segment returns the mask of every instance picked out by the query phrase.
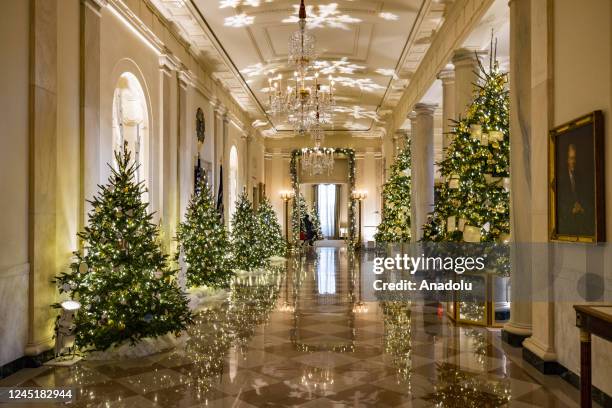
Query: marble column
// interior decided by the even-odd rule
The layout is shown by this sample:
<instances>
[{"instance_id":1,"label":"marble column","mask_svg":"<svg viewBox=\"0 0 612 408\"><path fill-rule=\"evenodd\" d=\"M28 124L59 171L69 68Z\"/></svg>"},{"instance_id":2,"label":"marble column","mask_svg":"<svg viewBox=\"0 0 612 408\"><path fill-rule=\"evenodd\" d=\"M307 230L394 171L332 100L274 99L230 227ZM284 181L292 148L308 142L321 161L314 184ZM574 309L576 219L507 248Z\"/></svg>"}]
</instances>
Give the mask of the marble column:
<instances>
[{"instance_id":1,"label":"marble column","mask_svg":"<svg viewBox=\"0 0 612 408\"><path fill-rule=\"evenodd\" d=\"M221 144L223 168L223 183L224 189L223 193L224 211L224 218L226 227L229 231L231 221L230 212L230 196L229 191L230 187L229 170L230 172L229 159L229 147L228 143L230 120L226 109L221 116ZM239 197L237 193L235 197Z\"/></svg>"},{"instance_id":2,"label":"marble column","mask_svg":"<svg viewBox=\"0 0 612 408\"><path fill-rule=\"evenodd\" d=\"M510 89L510 125L511 209L510 213L512 238L511 277L511 308L510 321L504 325L502 336L503 340L514 346L521 346L524 339L531 335L531 308L532 246L528 243L532 242L531 219L531 130L531 34L530 30L531 10L531 0L513 0L509 2L510 10Z\"/></svg>"},{"instance_id":3,"label":"marble column","mask_svg":"<svg viewBox=\"0 0 612 408\"><path fill-rule=\"evenodd\" d=\"M422 236L422 226L424 225L428 215L432 210L434 202L434 157L433 153L434 141L434 127L433 116L436 105L421 103L417 103L414 108L414 113L409 116L411 120L411 137L412 167L411 172L412 178L411 201L411 224L412 242L418 241Z\"/></svg>"},{"instance_id":4,"label":"marble column","mask_svg":"<svg viewBox=\"0 0 612 408\"><path fill-rule=\"evenodd\" d=\"M394 157L406 146L406 143L409 136L409 131L406 129L397 129L393 135Z\"/></svg>"},{"instance_id":5,"label":"marble column","mask_svg":"<svg viewBox=\"0 0 612 408\"><path fill-rule=\"evenodd\" d=\"M88 212L92 209L88 202L98 191L98 185L101 181L100 176L102 164L100 160L101 143L100 138L100 45L101 35L100 28L101 10L106 4L106 0L81 0L81 46L80 50L81 62L81 141L82 145L81 190L82 212L80 210L79 231L85 226Z\"/></svg>"},{"instance_id":6,"label":"marble column","mask_svg":"<svg viewBox=\"0 0 612 408\"><path fill-rule=\"evenodd\" d=\"M441 79L443 92L442 115L443 132L442 141L443 155L446 156L446 151L452 140L451 132L453 129L453 123L452 121L457 119L455 109L455 76L454 67L449 65L438 74L438 79Z\"/></svg>"},{"instance_id":7,"label":"marble column","mask_svg":"<svg viewBox=\"0 0 612 408\"><path fill-rule=\"evenodd\" d=\"M186 212L191 193L193 192L194 178L194 167L197 154L196 147L196 142L187 132L187 119L188 99L193 87L193 79L189 73L185 71L181 71L179 75L178 102L178 132L177 161L179 169L178 179L179 187L179 206L178 221L180 221Z\"/></svg>"},{"instance_id":8,"label":"marble column","mask_svg":"<svg viewBox=\"0 0 612 408\"><path fill-rule=\"evenodd\" d=\"M176 108L177 104L175 91L177 84L177 63L170 54L160 56L161 96L161 151L162 165L158 174L161 178L161 189L159 189L157 202L161 204L162 245L166 253L172 253L175 245L176 223L178 209L177 196L177 155Z\"/></svg>"},{"instance_id":9,"label":"marble column","mask_svg":"<svg viewBox=\"0 0 612 408\"><path fill-rule=\"evenodd\" d=\"M241 136L244 155L243 157L244 159L239 167L242 167L243 183L247 190L247 193L253 202L254 197L252 197L252 188L253 184L250 175L250 158L251 142L251 138L247 130L242 130Z\"/></svg>"},{"instance_id":10,"label":"marble column","mask_svg":"<svg viewBox=\"0 0 612 408\"><path fill-rule=\"evenodd\" d=\"M211 103L214 115L213 120L213 132L214 144L213 148L214 158L214 182L215 198L217 197L219 186L221 181L220 176L220 166L223 165L223 159L224 155L223 150L223 125L222 116L224 115L225 109L217 100ZM226 172L227 172L227 169L222 169Z\"/></svg>"},{"instance_id":11,"label":"marble column","mask_svg":"<svg viewBox=\"0 0 612 408\"><path fill-rule=\"evenodd\" d=\"M455 93L455 108L454 106L455 117L459 116L464 117L466 109L471 103L473 99L474 84L478 81L477 73L479 72L478 59L483 57L488 53L485 51L476 51L464 48L455 51L452 58L452 62L455 68Z\"/></svg>"},{"instance_id":12,"label":"marble column","mask_svg":"<svg viewBox=\"0 0 612 408\"><path fill-rule=\"evenodd\" d=\"M37 355L51 348L54 323L54 318L57 313L50 306L56 299L56 289L51 280L56 273L56 244L57 136L56 123L57 111L57 0L32 0L30 6L30 58L29 145L30 154L29 169L29 261L30 265L29 280L29 310L28 339L25 350L26 355ZM12 312L6 309L5 313Z\"/></svg>"},{"instance_id":13,"label":"marble column","mask_svg":"<svg viewBox=\"0 0 612 408\"><path fill-rule=\"evenodd\" d=\"M554 279L548 251L548 197L544 190L548 184L547 154L548 144L548 130L553 127L553 61L551 15L552 8L549 1L531 1L531 34L531 106L531 138L530 142L531 172L531 216L532 242L538 245L538 253L532 257L532 335L523 342L523 357L544 372L555 372L557 356L555 341L555 301L553 292L550 287Z\"/></svg>"}]
</instances>

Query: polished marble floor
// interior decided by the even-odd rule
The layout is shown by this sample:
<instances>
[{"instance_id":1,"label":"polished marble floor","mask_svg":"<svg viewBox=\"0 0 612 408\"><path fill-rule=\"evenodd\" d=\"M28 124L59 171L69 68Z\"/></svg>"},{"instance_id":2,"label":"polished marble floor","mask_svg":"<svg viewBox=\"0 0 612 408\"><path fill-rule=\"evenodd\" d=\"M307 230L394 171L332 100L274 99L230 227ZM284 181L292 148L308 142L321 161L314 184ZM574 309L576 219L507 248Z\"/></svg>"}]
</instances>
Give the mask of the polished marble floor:
<instances>
[{"instance_id":1,"label":"polished marble floor","mask_svg":"<svg viewBox=\"0 0 612 408\"><path fill-rule=\"evenodd\" d=\"M558 377L543 376L521 360L520 351L501 343L499 331L472 327L457 327L447 320L440 304L417 302L361 302L356 264L360 258L350 258L345 247L313 247L305 256L288 260L286 266L264 275L241 277L234 282L228 301L210 305L200 312L183 347L146 357L113 361L82 361L71 367L43 367L23 370L1 381L0 386L74 387L79 398L70 405L80 407L290 407L492 407L503 406L526 407L577 407L578 392Z\"/></svg>"}]
</instances>

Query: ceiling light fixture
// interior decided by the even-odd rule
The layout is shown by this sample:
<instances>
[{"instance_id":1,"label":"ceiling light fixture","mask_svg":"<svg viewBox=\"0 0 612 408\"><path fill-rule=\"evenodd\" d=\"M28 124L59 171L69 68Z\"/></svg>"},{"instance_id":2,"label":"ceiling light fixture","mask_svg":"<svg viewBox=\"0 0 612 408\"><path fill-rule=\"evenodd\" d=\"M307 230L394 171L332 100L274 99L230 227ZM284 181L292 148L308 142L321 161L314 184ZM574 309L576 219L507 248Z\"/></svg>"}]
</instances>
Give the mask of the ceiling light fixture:
<instances>
[{"instance_id":1,"label":"ceiling light fixture","mask_svg":"<svg viewBox=\"0 0 612 408\"><path fill-rule=\"evenodd\" d=\"M273 117L285 117L297 135L302 135L308 132L314 127L320 127L331 122L335 104L333 87L334 81L330 74L329 85L324 86L319 79L319 73L313 65L316 57L315 45L317 40L306 28L306 8L303 0L301 0L299 11L299 29L290 36L288 47L288 64L295 69L293 76L284 82L282 75L269 80L268 92L269 100L269 112Z\"/></svg>"}]
</instances>

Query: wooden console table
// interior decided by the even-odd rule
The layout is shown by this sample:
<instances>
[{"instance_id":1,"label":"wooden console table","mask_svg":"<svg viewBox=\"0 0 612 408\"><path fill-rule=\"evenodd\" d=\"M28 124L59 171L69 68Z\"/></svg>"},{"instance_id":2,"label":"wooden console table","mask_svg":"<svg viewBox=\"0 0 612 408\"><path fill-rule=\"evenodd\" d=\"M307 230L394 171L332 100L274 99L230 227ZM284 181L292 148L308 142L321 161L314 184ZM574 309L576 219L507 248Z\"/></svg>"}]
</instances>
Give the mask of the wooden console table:
<instances>
[{"instance_id":1,"label":"wooden console table","mask_svg":"<svg viewBox=\"0 0 612 408\"><path fill-rule=\"evenodd\" d=\"M576 325L580 330L580 377L581 399L581 407L591 407L591 339L591 335L595 335L612 342L612 304L606 305L573 305L576 312Z\"/></svg>"}]
</instances>

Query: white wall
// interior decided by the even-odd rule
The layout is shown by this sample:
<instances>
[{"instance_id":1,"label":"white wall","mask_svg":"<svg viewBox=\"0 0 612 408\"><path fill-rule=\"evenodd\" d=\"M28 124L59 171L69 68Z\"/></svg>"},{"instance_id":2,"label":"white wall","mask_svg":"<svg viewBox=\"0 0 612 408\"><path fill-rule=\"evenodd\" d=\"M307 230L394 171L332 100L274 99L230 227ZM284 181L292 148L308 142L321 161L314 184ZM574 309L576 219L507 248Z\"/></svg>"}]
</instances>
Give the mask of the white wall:
<instances>
[{"instance_id":1,"label":"white wall","mask_svg":"<svg viewBox=\"0 0 612 408\"><path fill-rule=\"evenodd\" d=\"M0 366L23 356L27 337L28 291L28 157L29 148L28 112L29 10L29 3L25 1L4 1L0 7L0 53L3 59L2 75L0 75L0 121L2 128L0 135L0 191L3 197L0 201L0 308L2 315L0 322Z\"/></svg>"},{"instance_id":2,"label":"white wall","mask_svg":"<svg viewBox=\"0 0 612 408\"><path fill-rule=\"evenodd\" d=\"M610 120L612 109L612 62L611 37L612 5L609 0L592 0L579 2L572 0L559 0L554 2L554 123L556 126L598 109L604 112L605 143L606 215L606 226L609 242L612 234L612 125ZM564 298L555 304L555 339L559 362L574 372L579 374L579 332L575 325L575 313L571 305L578 302L564 302L567 293L573 293L578 300L578 282L585 272L603 276L605 284L604 298L600 301L612 302L612 259L589 259L583 246L569 244L558 246L554 254L558 261L553 265L555 278L554 294ZM612 396L612 345L594 336L593 341L593 384Z\"/></svg>"}]
</instances>

